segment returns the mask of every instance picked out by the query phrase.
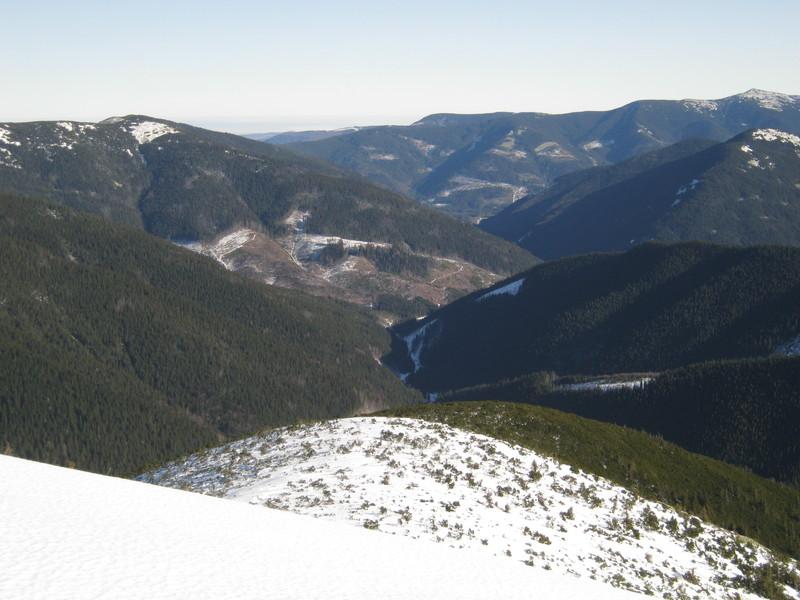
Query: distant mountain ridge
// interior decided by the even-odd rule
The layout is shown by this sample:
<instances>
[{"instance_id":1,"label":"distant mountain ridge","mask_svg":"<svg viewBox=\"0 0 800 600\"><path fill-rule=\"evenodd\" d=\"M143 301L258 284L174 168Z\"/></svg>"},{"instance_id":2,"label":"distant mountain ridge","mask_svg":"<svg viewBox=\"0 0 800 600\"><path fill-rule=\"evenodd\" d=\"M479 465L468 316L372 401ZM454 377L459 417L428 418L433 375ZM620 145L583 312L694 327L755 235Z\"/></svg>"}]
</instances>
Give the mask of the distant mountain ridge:
<instances>
[{"instance_id":1,"label":"distant mountain ridge","mask_svg":"<svg viewBox=\"0 0 800 600\"><path fill-rule=\"evenodd\" d=\"M560 176L587 168L617 163L642 153L665 147L687 139L705 139L721 142L749 129L769 127L800 135L800 97L755 89L719 100L642 100L608 111L580 112L555 115L539 113L498 113L474 115L438 114L428 116L409 126L372 127L319 140L292 143L288 146L304 154L323 159L360 174L373 181L458 217L475 222L487 217L526 195L538 193L551 185Z\"/></svg>"},{"instance_id":2,"label":"distant mountain ridge","mask_svg":"<svg viewBox=\"0 0 800 600\"><path fill-rule=\"evenodd\" d=\"M419 311L416 305L435 306L534 264L535 259L520 248L316 160L302 157L282 148L236 136L149 117L132 115L94 123L60 122L0 123L0 191L21 196L46 198L80 210L103 215L112 221L138 227L153 234L207 251L226 266L266 282L367 305L385 304L390 314ZM352 245L365 250L356 257ZM346 252L337 248L342 239ZM309 251L295 251L301 245Z\"/></svg>"},{"instance_id":3,"label":"distant mountain ridge","mask_svg":"<svg viewBox=\"0 0 800 600\"><path fill-rule=\"evenodd\" d=\"M800 136L775 129L757 129L742 133L723 143L689 141L635 157L617 165L595 168L560 178L546 191L520 200L482 223L482 229L513 241L547 259L596 251L618 251L649 240L668 241L702 240L735 245L772 244L800 245Z\"/></svg>"}]
</instances>

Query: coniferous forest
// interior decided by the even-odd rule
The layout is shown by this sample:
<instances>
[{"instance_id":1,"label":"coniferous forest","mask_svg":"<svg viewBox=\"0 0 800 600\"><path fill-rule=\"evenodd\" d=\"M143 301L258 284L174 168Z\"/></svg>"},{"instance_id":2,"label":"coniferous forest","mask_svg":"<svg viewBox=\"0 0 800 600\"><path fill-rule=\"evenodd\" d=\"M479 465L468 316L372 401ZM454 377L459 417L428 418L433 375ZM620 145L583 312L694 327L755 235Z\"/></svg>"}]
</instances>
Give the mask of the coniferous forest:
<instances>
[{"instance_id":1,"label":"coniferous forest","mask_svg":"<svg viewBox=\"0 0 800 600\"><path fill-rule=\"evenodd\" d=\"M0 320L3 372L0 384L0 444L9 454L102 472L127 473L205 445L262 428L307 419L341 416L414 401L418 397L375 360L388 349L388 336L368 315L340 304L250 282L221 268L218 264L143 233L50 204L5 196L0 199Z\"/></svg>"}]
</instances>

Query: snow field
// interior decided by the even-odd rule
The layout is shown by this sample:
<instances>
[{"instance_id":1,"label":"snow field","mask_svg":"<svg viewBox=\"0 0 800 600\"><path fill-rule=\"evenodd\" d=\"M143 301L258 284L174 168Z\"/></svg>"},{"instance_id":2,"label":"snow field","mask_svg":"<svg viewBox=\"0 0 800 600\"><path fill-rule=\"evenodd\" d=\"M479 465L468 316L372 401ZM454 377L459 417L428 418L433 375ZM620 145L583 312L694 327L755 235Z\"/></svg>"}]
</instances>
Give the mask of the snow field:
<instances>
[{"instance_id":1,"label":"snow field","mask_svg":"<svg viewBox=\"0 0 800 600\"><path fill-rule=\"evenodd\" d=\"M732 533L655 502L646 501L609 482L533 452L488 437L414 419L356 418L281 429L224 446L143 475L143 481L224 497L259 506L278 508L393 534L438 542L444 545L497 556L544 571L606 582L620 588L674 598L755 598L738 588L743 567L757 566L773 558L767 550Z\"/></svg>"},{"instance_id":2,"label":"snow field","mask_svg":"<svg viewBox=\"0 0 800 600\"><path fill-rule=\"evenodd\" d=\"M599 583L546 573L475 552L458 552L435 544L396 537L303 516L9 457L0 455L0 596L3 600L198 599L230 598L267 600L452 598L481 600L496 597L512 600L535 597L542 600L595 598L605 600L634 597Z\"/></svg>"}]
</instances>

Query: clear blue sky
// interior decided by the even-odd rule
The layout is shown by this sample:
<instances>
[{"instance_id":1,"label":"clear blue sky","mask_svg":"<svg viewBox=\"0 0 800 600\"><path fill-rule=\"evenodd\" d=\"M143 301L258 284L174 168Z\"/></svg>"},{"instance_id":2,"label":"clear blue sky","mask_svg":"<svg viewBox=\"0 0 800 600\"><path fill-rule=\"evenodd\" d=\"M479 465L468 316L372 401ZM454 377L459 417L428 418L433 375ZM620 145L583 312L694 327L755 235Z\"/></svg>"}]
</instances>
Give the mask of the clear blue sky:
<instances>
[{"instance_id":1,"label":"clear blue sky","mask_svg":"<svg viewBox=\"0 0 800 600\"><path fill-rule=\"evenodd\" d=\"M184 1L0 0L0 29L2 33L0 71L0 121L51 119L97 120L113 114L142 113L234 131L263 131L390 122L406 123L433 112L543 111L552 112L610 108L638 98L718 98L755 87L800 95L800 0L547 1L359 1Z\"/></svg>"}]
</instances>

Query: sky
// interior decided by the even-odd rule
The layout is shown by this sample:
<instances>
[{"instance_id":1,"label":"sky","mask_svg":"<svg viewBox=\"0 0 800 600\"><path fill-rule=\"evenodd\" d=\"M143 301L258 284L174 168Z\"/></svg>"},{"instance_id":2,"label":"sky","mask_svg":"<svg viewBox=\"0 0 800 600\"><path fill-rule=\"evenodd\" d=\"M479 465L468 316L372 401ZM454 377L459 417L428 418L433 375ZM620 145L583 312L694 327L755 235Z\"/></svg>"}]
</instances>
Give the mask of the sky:
<instances>
[{"instance_id":1,"label":"sky","mask_svg":"<svg viewBox=\"0 0 800 600\"><path fill-rule=\"evenodd\" d=\"M431 113L515 111L562 112L609 109L640 98L720 98L754 88L800 94L800 2L793 0L551 1L347 0L315 1L188 1L0 0L0 83L0 121L68 119L94 121L113 115L144 114L240 133L340 127L386 123L407 124Z\"/></svg>"}]
</instances>

